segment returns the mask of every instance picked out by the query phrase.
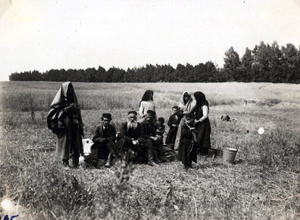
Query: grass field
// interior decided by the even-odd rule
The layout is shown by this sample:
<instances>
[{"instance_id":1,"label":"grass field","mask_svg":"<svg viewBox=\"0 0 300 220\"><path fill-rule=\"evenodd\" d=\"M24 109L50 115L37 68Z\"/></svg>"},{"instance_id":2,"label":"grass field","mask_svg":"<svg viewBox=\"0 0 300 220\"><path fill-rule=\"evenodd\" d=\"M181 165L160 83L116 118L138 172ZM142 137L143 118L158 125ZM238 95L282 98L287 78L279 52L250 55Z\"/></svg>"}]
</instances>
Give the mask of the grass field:
<instances>
[{"instance_id":1,"label":"grass field","mask_svg":"<svg viewBox=\"0 0 300 220\"><path fill-rule=\"evenodd\" d=\"M1 119L0 162L0 201L8 197L17 205L10 213L0 206L0 216L20 214L17 219L300 219L300 139L299 130L300 85L261 83L113 83L73 83L81 107L86 138L91 138L103 112L112 112L113 122L118 131L121 121L125 121L128 110L138 110L138 104L145 90L150 89L154 91L154 99L158 115L168 119L173 105L177 104L183 91L187 90L194 92L199 90L205 93L210 104L210 118L212 129L211 139L213 148L235 147L239 149L234 165L223 165L221 156L214 158L198 156L199 169L185 171L179 161L162 164L158 167L152 167L142 164L134 165L123 171L118 164L109 169L97 169L83 168L66 170L54 160L54 152L45 150L55 147L56 137L47 129L46 120L48 108L61 83L55 82L0 82L0 115ZM226 123L219 118L226 113L234 120ZM127 171L129 180L121 183L119 178ZM244 99L253 99L258 102L244 105ZM266 132L260 136L257 131L262 126Z\"/></svg>"}]
</instances>

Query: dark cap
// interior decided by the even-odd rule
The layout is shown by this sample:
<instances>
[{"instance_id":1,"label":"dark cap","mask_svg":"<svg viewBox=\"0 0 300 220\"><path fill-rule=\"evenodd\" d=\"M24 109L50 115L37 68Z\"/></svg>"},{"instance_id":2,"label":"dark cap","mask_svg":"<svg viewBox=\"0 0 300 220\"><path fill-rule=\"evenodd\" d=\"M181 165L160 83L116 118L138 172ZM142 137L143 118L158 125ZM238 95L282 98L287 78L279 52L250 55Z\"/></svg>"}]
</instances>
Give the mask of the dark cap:
<instances>
[{"instance_id":1,"label":"dark cap","mask_svg":"<svg viewBox=\"0 0 300 220\"><path fill-rule=\"evenodd\" d=\"M155 111L149 110L148 109L147 114L151 117L155 117L156 113Z\"/></svg>"},{"instance_id":2,"label":"dark cap","mask_svg":"<svg viewBox=\"0 0 300 220\"><path fill-rule=\"evenodd\" d=\"M132 114L137 115L137 112L135 111L130 111L129 110L128 115Z\"/></svg>"},{"instance_id":3,"label":"dark cap","mask_svg":"<svg viewBox=\"0 0 300 220\"><path fill-rule=\"evenodd\" d=\"M102 118L106 118L110 120L112 119L111 114L109 113L103 113L102 116Z\"/></svg>"},{"instance_id":4,"label":"dark cap","mask_svg":"<svg viewBox=\"0 0 300 220\"><path fill-rule=\"evenodd\" d=\"M178 111L179 107L177 106L173 106L172 109L177 109Z\"/></svg>"}]
</instances>

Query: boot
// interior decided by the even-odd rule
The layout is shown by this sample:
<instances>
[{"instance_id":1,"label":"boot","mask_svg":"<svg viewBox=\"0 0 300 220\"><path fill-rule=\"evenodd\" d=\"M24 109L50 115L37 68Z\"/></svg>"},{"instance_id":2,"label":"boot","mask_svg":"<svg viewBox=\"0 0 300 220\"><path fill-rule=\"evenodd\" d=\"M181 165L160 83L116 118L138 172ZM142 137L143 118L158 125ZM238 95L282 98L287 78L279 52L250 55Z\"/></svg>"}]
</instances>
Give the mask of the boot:
<instances>
[{"instance_id":1,"label":"boot","mask_svg":"<svg viewBox=\"0 0 300 220\"><path fill-rule=\"evenodd\" d=\"M70 166L69 165L68 159L62 159L63 163L64 166L66 167Z\"/></svg>"},{"instance_id":2,"label":"boot","mask_svg":"<svg viewBox=\"0 0 300 220\"><path fill-rule=\"evenodd\" d=\"M154 161L156 164L160 164L161 162L156 151L154 151Z\"/></svg>"}]
</instances>

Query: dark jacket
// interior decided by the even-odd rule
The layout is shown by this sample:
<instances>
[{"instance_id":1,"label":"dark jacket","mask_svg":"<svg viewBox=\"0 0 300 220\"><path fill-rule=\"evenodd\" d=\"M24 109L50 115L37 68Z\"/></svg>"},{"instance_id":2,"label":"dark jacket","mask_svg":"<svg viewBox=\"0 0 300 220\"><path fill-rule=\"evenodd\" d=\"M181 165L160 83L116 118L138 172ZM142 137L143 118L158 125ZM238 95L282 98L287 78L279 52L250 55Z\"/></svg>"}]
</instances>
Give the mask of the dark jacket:
<instances>
[{"instance_id":1,"label":"dark jacket","mask_svg":"<svg viewBox=\"0 0 300 220\"><path fill-rule=\"evenodd\" d=\"M92 140L93 140L94 143L102 143L104 139L114 142L115 142L116 138L116 130L114 126L108 123L107 130L106 132L103 128L103 124L101 123L98 125L97 126L94 135Z\"/></svg>"},{"instance_id":2,"label":"dark jacket","mask_svg":"<svg viewBox=\"0 0 300 220\"><path fill-rule=\"evenodd\" d=\"M168 126L171 128L169 129L176 130L178 129L178 127L171 126L174 124L179 125L181 117L180 117L176 114L172 114L174 115L171 115L168 121Z\"/></svg>"},{"instance_id":3,"label":"dark jacket","mask_svg":"<svg viewBox=\"0 0 300 220\"><path fill-rule=\"evenodd\" d=\"M141 141L144 140L143 135L143 130L141 125L138 121L138 125L136 129L135 130L131 129L127 130L127 122L123 122L121 125L120 130L120 134L119 132L118 139L120 139L125 138L127 142L128 141L132 141L132 139Z\"/></svg>"},{"instance_id":4,"label":"dark jacket","mask_svg":"<svg viewBox=\"0 0 300 220\"><path fill-rule=\"evenodd\" d=\"M143 137L147 139L150 139L150 136L155 136L157 135L156 130L155 124L153 123L154 124L149 124L147 120L145 119L147 118L145 118L140 121L140 122L143 132Z\"/></svg>"}]
</instances>

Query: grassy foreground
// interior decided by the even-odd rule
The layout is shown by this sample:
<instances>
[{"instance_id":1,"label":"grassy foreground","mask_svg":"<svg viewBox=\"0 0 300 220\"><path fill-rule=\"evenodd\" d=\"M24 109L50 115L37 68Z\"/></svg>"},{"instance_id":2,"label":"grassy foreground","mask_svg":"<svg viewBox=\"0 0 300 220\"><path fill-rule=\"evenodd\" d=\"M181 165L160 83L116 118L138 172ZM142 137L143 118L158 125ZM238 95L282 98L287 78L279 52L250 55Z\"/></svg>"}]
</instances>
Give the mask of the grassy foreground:
<instances>
[{"instance_id":1,"label":"grassy foreground","mask_svg":"<svg viewBox=\"0 0 300 220\"><path fill-rule=\"evenodd\" d=\"M152 167L142 164L134 165L125 170L121 169L119 163L109 169L98 169L82 168L65 170L55 159L54 152L47 149L54 149L56 138L47 128L45 121L48 107L61 83L42 83L33 84L24 82L8 82L1 84L1 105L0 176L1 180L0 191L0 198L8 197L23 208L17 219L300 219L300 143L299 130L300 120L297 116L300 102L298 85L272 84L246 84L232 83L210 84L170 84L164 83L146 84L105 84L73 83L81 105L86 137L90 137L103 112L110 111L113 116L113 122L118 130L120 122L124 120L128 110L137 109L138 102L146 89L154 90L158 115L168 118L171 106L177 103L184 89L193 92L200 90L207 94L207 99L211 103L210 114L212 129L212 148L237 147L239 151L234 165L224 165L221 158L198 157L199 168L185 171L180 162L176 161ZM220 116L226 113L234 120L227 122L220 121ZM256 99L257 103L243 106L243 99ZM260 136L256 131L262 126L266 132ZM4 210L0 210L1 218L5 215Z\"/></svg>"}]
</instances>

